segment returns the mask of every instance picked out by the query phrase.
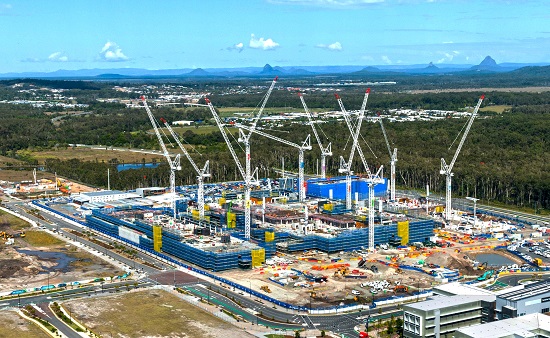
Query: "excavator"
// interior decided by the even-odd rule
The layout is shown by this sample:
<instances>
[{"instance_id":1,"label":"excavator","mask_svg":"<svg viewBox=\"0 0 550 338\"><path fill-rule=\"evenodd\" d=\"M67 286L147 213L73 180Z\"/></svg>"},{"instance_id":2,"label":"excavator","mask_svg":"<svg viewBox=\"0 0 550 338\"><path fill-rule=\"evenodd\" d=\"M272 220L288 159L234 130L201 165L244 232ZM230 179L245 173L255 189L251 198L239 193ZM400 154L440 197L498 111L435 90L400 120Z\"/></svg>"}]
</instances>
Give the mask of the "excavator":
<instances>
[{"instance_id":1,"label":"excavator","mask_svg":"<svg viewBox=\"0 0 550 338\"><path fill-rule=\"evenodd\" d=\"M482 263L477 266L477 270L483 270L487 269L487 265L488 263L486 262L484 262Z\"/></svg>"},{"instance_id":2,"label":"excavator","mask_svg":"<svg viewBox=\"0 0 550 338\"><path fill-rule=\"evenodd\" d=\"M396 293L404 293L408 292L408 287L403 285L398 285L394 287L393 291Z\"/></svg>"},{"instance_id":3,"label":"excavator","mask_svg":"<svg viewBox=\"0 0 550 338\"><path fill-rule=\"evenodd\" d=\"M266 285L264 285L260 287L261 290L267 293L271 293L271 292L270 288Z\"/></svg>"},{"instance_id":4,"label":"excavator","mask_svg":"<svg viewBox=\"0 0 550 338\"><path fill-rule=\"evenodd\" d=\"M487 270L483 275L478 277L477 280L478 281L484 281L492 277L494 270Z\"/></svg>"}]
</instances>

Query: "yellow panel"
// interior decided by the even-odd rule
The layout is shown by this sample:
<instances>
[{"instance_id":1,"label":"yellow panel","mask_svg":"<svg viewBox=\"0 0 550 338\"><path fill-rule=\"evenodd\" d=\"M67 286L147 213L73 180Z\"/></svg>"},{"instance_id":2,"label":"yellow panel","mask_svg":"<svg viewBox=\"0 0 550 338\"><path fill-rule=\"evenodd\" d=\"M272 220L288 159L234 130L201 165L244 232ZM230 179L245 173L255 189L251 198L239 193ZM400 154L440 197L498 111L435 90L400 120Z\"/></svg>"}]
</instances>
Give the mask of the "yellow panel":
<instances>
[{"instance_id":1,"label":"yellow panel","mask_svg":"<svg viewBox=\"0 0 550 338\"><path fill-rule=\"evenodd\" d=\"M324 203L323 208L324 210L331 211L333 210L333 204L329 203L325 204Z\"/></svg>"},{"instance_id":2,"label":"yellow panel","mask_svg":"<svg viewBox=\"0 0 550 338\"><path fill-rule=\"evenodd\" d=\"M210 209L209 205L205 204L204 207L205 211L211 210Z\"/></svg>"},{"instance_id":3,"label":"yellow panel","mask_svg":"<svg viewBox=\"0 0 550 338\"><path fill-rule=\"evenodd\" d=\"M398 222L397 225L397 234L400 238L401 236L401 243L402 245L406 245L409 241L409 221L404 221L402 222Z\"/></svg>"},{"instance_id":4,"label":"yellow panel","mask_svg":"<svg viewBox=\"0 0 550 338\"><path fill-rule=\"evenodd\" d=\"M218 202L220 205L224 205L226 203L226 199L222 197L223 198L219 198Z\"/></svg>"},{"instance_id":5,"label":"yellow panel","mask_svg":"<svg viewBox=\"0 0 550 338\"><path fill-rule=\"evenodd\" d=\"M153 238L154 250L158 252L160 252L162 248L162 227L160 226L155 225L154 227L153 225Z\"/></svg>"},{"instance_id":6,"label":"yellow panel","mask_svg":"<svg viewBox=\"0 0 550 338\"><path fill-rule=\"evenodd\" d=\"M274 241L274 236L275 238L274 232L265 232L265 242L269 242Z\"/></svg>"},{"instance_id":7,"label":"yellow panel","mask_svg":"<svg viewBox=\"0 0 550 338\"><path fill-rule=\"evenodd\" d=\"M198 220L199 218L199 211L195 209L192 210L192 215L193 219Z\"/></svg>"},{"instance_id":8,"label":"yellow panel","mask_svg":"<svg viewBox=\"0 0 550 338\"><path fill-rule=\"evenodd\" d=\"M252 267L255 268L253 267L261 266L265 260L265 249L261 248L261 249L252 250L251 252L252 260Z\"/></svg>"}]
</instances>

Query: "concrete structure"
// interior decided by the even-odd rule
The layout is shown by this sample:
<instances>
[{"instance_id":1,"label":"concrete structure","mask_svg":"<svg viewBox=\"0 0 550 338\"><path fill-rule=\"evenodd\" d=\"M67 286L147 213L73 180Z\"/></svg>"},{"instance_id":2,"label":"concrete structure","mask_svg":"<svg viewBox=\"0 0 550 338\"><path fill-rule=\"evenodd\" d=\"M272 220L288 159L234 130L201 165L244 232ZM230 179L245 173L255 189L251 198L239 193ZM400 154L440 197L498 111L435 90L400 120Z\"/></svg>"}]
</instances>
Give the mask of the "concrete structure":
<instances>
[{"instance_id":1,"label":"concrete structure","mask_svg":"<svg viewBox=\"0 0 550 338\"><path fill-rule=\"evenodd\" d=\"M463 327L479 324L491 321L494 317L495 295L484 295L468 296L460 295L458 296L436 296L423 302L403 305L404 317L404 330L403 337L415 338L424 337L442 337L451 338L456 330Z\"/></svg>"},{"instance_id":2,"label":"concrete structure","mask_svg":"<svg viewBox=\"0 0 550 338\"><path fill-rule=\"evenodd\" d=\"M530 284L515 288L511 291L499 294L496 299L496 311L498 319L504 319L517 317L537 313L550 313L550 281L543 281L536 283Z\"/></svg>"},{"instance_id":3,"label":"concrete structure","mask_svg":"<svg viewBox=\"0 0 550 338\"><path fill-rule=\"evenodd\" d=\"M464 284L458 282L448 283L433 287L433 291L434 295L449 296L461 295L470 296L494 296L497 294L491 291L474 286L475 285Z\"/></svg>"},{"instance_id":4,"label":"concrete structure","mask_svg":"<svg viewBox=\"0 0 550 338\"><path fill-rule=\"evenodd\" d=\"M544 337L550 337L550 316L537 313L531 314L516 318L512 318L500 321L477 325L459 329L455 331L454 336L456 338L518 338L523 337L527 338Z\"/></svg>"},{"instance_id":5,"label":"concrete structure","mask_svg":"<svg viewBox=\"0 0 550 338\"><path fill-rule=\"evenodd\" d=\"M114 201L117 200L133 198L139 198L142 196L132 193L125 192L114 190L107 190L103 191L91 192L82 193L79 195L73 197L73 201L80 204L87 203Z\"/></svg>"}]
</instances>

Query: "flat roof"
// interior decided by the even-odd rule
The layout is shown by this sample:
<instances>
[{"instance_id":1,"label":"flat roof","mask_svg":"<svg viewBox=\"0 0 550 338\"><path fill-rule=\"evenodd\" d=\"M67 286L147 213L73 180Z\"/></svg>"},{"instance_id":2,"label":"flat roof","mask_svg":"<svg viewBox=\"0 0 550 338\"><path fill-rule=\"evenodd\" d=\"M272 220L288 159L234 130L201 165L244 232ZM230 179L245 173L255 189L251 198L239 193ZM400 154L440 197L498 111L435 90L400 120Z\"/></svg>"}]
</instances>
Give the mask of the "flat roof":
<instances>
[{"instance_id":1,"label":"flat roof","mask_svg":"<svg viewBox=\"0 0 550 338\"><path fill-rule=\"evenodd\" d=\"M448 283L444 284L434 287L434 292L437 292L439 290L455 295L481 295L494 296L495 294L494 292L477 287L473 285L465 284L458 282Z\"/></svg>"},{"instance_id":2,"label":"flat roof","mask_svg":"<svg viewBox=\"0 0 550 338\"><path fill-rule=\"evenodd\" d=\"M525 287L521 289L498 295L498 297L509 301L516 301L533 297L542 295L543 294L550 294L550 281L542 281L542 282L525 285Z\"/></svg>"},{"instance_id":3,"label":"flat roof","mask_svg":"<svg viewBox=\"0 0 550 338\"><path fill-rule=\"evenodd\" d=\"M425 301L416 303L408 304L404 304L404 309L406 307L424 311L429 311L438 309L442 309L458 305L466 304L477 301L494 301L496 296L481 296L477 295L473 296L464 295L446 296L442 296L436 295Z\"/></svg>"},{"instance_id":4,"label":"flat roof","mask_svg":"<svg viewBox=\"0 0 550 338\"><path fill-rule=\"evenodd\" d=\"M537 337L538 335L533 330L541 330L550 331L550 316L538 313L497 321L460 328L456 331L473 338L495 338L515 336L518 337Z\"/></svg>"},{"instance_id":5,"label":"flat roof","mask_svg":"<svg viewBox=\"0 0 550 338\"><path fill-rule=\"evenodd\" d=\"M126 194L126 193L121 191L115 190L105 190L103 191L89 192L85 192L81 193L81 195L90 196L90 197L103 196L113 195Z\"/></svg>"}]
</instances>

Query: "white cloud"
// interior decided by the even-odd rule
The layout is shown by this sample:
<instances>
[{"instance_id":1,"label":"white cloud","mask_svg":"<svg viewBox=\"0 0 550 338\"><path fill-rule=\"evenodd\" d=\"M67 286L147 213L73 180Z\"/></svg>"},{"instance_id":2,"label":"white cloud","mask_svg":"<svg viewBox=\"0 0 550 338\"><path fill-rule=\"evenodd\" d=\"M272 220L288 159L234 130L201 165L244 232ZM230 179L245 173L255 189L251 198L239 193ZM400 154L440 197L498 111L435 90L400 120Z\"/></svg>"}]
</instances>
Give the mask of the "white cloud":
<instances>
[{"instance_id":1,"label":"white cloud","mask_svg":"<svg viewBox=\"0 0 550 338\"><path fill-rule=\"evenodd\" d=\"M384 55L381 57L382 61L383 61L387 64L389 65L394 63L392 61L391 58L390 60L388 56Z\"/></svg>"},{"instance_id":2,"label":"white cloud","mask_svg":"<svg viewBox=\"0 0 550 338\"><path fill-rule=\"evenodd\" d=\"M324 44L320 44L316 45L316 47L326 49L333 51L340 51L342 50L342 46L340 42L334 42L334 43L326 45Z\"/></svg>"},{"instance_id":3,"label":"white cloud","mask_svg":"<svg viewBox=\"0 0 550 338\"><path fill-rule=\"evenodd\" d=\"M49 61L58 62L66 62L69 60L67 56L63 53L61 52L56 52L49 55L48 59Z\"/></svg>"},{"instance_id":4,"label":"white cloud","mask_svg":"<svg viewBox=\"0 0 550 338\"><path fill-rule=\"evenodd\" d=\"M435 62L439 64L445 62L451 62L455 56L459 55L461 53L457 51L453 51L449 53L445 52L439 52L439 54L443 54L445 56Z\"/></svg>"},{"instance_id":5,"label":"white cloud","mask_svg":"<svg viewBox=\"0 0 550 338\"><path fill-rule=\"evenodd\" d=\"M262 36L261 38L256 38L254 34L251 34L251 38L249 44L249 48L268 50L272 50L280 46L279 43L277 43L270 38L266 39L265 40Z\"/></svg>"},{"instance_id":6,"label":"white cloud","mask_svg":"<svg viewBox=\"0 0 550 338\"><path fill-rule=\"evenodd\" d=\"M110 62L114 62L125 61L129 59L122 51L120 47L115 43L110 41L108 41L104 46L99 54L99 58L104 61Z\"/></svg>"},{"instance_id":7,"label":"white cloud","mask_svg":"<svg viewBox=\"0 0 550 338\"><path fill-rule=\"evenodd\" d=\"M243 50L244 46L245 45L241 42L239 43L238 43L232 46L225 48L228 50L235 50L239 52L239 53Z\"/></svg>"},{"instance_id":8,"label":"white cloud","mask_svg":"<svg viewBox=\"0 0 550 338\"><path fill-rule=\"evenodd\" d=\"M271 3L276 4L285 4L296 5L305 5L321 7L335 7L339 8L350 7L355 7L368 5L385 2L385 0L267 0Z\"/></svg>"}]
</instances>

